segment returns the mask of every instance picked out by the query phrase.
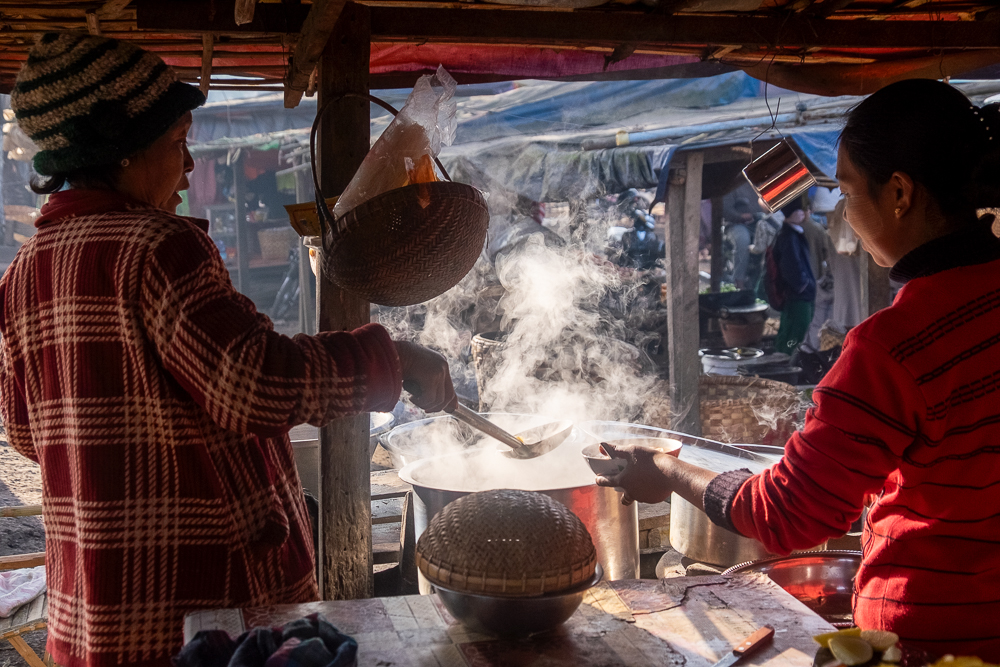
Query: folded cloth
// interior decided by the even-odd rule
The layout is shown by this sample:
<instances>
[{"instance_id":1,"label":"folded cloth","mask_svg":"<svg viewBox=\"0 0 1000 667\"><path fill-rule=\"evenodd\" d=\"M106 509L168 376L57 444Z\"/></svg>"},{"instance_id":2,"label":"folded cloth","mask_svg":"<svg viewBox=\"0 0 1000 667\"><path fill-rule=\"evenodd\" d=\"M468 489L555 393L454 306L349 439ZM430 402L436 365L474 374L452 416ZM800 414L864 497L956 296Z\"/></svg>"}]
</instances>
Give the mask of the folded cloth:
<instances>
[{"instance_id":1,"label":"folded cloth","mask_svg":"<svg viewBox=\"0 0 1000 667\"><path fill-rule=\"evenodd\" d=\"M173 660L175 667L352 667L356 664L357 644L354 639L341 633L320 614L316 613L291 622L280 628L255 628L244 633L234 640L224 630L199 631Z\"/></svg>"},{"instance_id":2,"label":"folded cloth","mask_svg":"<svg viewBox=\"0 0 1000 667\"><path fill-rule=\"evenodd\" d=\"M45 590L46 585L45 566L0 572L0 617L8 617L17 610L20 606L33 600Z\"/></svg>"}]
</instances>

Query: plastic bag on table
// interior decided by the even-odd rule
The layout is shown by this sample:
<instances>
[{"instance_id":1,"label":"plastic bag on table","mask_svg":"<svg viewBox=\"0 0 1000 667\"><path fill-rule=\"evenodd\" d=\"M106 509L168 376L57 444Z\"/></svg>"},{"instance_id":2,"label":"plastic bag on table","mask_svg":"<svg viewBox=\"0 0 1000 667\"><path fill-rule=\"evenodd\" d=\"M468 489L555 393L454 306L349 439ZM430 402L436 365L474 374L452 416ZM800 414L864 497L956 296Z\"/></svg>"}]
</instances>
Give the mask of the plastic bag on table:
<instances>
[{"instance_id":1,"label":"plastic bag on table","mask_svg":"<svg viewBox=\"0 0 1000 667\"><path fill-rule=\"evenodd\" d=\"M457 106L453 98L457 83L440 65L435 75L426 75L419 78L403 107L376 142L336 204L333 215L339 218L359 205L385 192L408 185L407 158L414 166L425 162L423 156L437 157L442 145L450 145L455 135L455 115Z\"/></svg>"}]
</instances>

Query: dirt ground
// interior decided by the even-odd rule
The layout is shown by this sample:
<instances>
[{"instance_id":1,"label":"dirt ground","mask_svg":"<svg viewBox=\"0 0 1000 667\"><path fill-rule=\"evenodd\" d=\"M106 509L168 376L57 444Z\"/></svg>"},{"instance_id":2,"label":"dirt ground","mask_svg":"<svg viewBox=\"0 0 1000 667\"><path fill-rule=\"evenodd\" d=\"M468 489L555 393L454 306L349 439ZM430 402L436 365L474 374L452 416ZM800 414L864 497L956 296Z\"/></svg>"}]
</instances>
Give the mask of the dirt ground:
<instances>
[{"instance_id":1,"label":"dirt ground","mask_svg":"<svg viewBox=\"0 0 1000 667\"><path fill-rule=\"evenodd\" d=\"M41 482L38 465L17 453L7 442L5 434L0 429L0 506L32 505L41 503ZM0 556L44 551L44 527L40 517L21 517L17 518L0 518ZM0 643L0 667L26 667L27 664L8 642L4 641ZM47 630L40 630L22 636L40 657L43 653Z\"/></svg>"}]
</instances>

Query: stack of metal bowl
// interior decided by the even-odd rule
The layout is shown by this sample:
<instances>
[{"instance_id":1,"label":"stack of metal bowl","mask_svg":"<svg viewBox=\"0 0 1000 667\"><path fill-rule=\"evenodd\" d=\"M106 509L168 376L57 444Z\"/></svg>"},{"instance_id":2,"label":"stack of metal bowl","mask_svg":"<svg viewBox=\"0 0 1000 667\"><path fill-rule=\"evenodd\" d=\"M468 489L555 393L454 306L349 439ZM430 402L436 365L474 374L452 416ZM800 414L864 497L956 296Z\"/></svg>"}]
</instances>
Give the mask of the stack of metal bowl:
<instances>
[{"instance_id":1,"label":"stack of metal bowl","mask_svg":"<svg viewBox=\"0 0 1000 667\"><path fill-rule=\"evenodd\" d=\"M600 581L602 574L593 542L584 524L564 505L541 493L504 489L475 493L458 499L448 505L433 518L417 544L416 559L419 570L431 584L449 612L459 621L475 631L502 636L525 636L552 629L566 621L578 608L586 591Z\"/></svg>"},{"instance_id":2,"label":"stack of metal bowl","mask_svg":"<svg viewBox=\"0 0 1000 667\"><path fill-rule=\"evenodd\" d=\"M862 552L843 550L831 550L817 553L801 553L762 559L736 565L724 571L723 576L734 576L764 574L786 591L834 626L844 628L853 626L852 608L853 582L861 563Z\"/></svg>"}]
</instances>

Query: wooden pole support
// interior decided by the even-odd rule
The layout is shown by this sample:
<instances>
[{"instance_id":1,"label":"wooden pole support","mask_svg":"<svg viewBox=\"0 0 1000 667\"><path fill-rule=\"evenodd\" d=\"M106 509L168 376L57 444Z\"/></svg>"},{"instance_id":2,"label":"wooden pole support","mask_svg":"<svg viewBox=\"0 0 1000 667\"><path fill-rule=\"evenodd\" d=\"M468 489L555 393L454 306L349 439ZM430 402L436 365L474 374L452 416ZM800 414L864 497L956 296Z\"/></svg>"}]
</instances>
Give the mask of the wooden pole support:
<instances>
[{"instance_id":1,"label":"wooden pole support","mask_svg":"<svg viewBox=\"0 0 1000 667\"><path fill-rule=\"evenodd\" d=\"M723 215L724 201L722 196L711 199L711 233L710 242L711 246L710 291L716 293L720 291L724 263L723 259Z\"/></svg>"},{"instance_id":2,"label":"wooden pole support","mask_svg":"<svg viewBox=\"0 0 1000 667\"><path fill-rule=\"evenodd\" d=\"M210 33L204 33L202 37L203 50L200 77L200 89L203 95L207 96L210 89L214 50L214 36Z\"/></svg>"},{"instance_id":3,"label":"wooden pole support","mask_svg":"<svg viewBox=\"0 0 1000 667\"><path fill-rule=\"evenodd\" d=\"M700 342L698 300L698 249L702 172L704 157L701 152L675 156L671 166L677 175L669 181L667 197L668 219L666 241L666 272L668 328L668 351L671 393L671 409L675 416L672 429L695 436L701 435L699 400L699 369L698 350ZM685 175L679 175L682 168Z\"/></svg>"},{"instance_id":4,"label":"wooden pole support","mask_svg":"<svg viewBox=\"0 0 1000 667\"><path fill-rule=\"evenodd\" d=\"M102 34L101 32L100 21L96 10L88 10L85 15L88 31L92 35L98 36Z\"/></svg>"},{"instance_id":5,"label":"wooden pole support","mask_svg":"<svg viewBox=\"0 0 1000 667\"><path fill-rule=\"evenodd\" d=\"M301 28L301 37L296 44L289 66L289 71L286 77L284 103L286 108L293 108L298 105L309 84L310 77L326 48L331 35L345 6L346 0L315 0ZM366 51L370 53L370 16L367 30L365 34L369 41Z\"/></svg>"},{"instance_id":6,"label":"wooden pole support","mask_svg":"<svg viewBox=\"0 0 1000 667\"><path fill-rule=\"evenodd\" d=\"M235 217L234 223L237 243L237 290L244 294L250 289L249 260L250 246L249 235L251 231L247 221L246 197L247 189L244 168L244 161L245 151L237 149L238 154L232 161L235 207L234 213Z\"/></svg>"},{"instance_id":7,"label":"wooden pole support","mask_svg":"<svg viewBox=\"0 0 1000 667\"><path fill-rule=\"evenodd\" d=\"M891 294L891 288L889 280L889 269L876 264L870 253L864 251L860 264L861 276L860 284L861 288L862 312L865 318L890 305L892 301Z\"/></svg>"},{"instance_id":8,"label":"wooden pole support","mask_svg":"<svg viewBox=\"0 0 1000 667\"><path fill-rule=\"evenodd\" d=\"M13 506L0 508L0 517L13 517L36 516L42 514L42 505L28 505L26 506Z\"/></svg>"},{"instance_id":9,"label":"wooden pole support","mask_svg":"<svg viewBox=\"0 0 1000 667\"><path fill-rule=\"evenodd\" d=\"M349 599L370 597L374 594L373 580L370 491L369 414L339 419L320 429L320 480L322 589L323 599ZM339 195L349 183L368 151L370 142L370 108L366 99L339 99L326 114L320 127L318 165L323 196ZM349 2L343 9L319 61L319 108L339 93L368 93L370 47L370 11L364 6ZM322 275L318 281L318 331L351 330L370 322L370 304L342 290Z\"/></svg>"}]
</instances>

